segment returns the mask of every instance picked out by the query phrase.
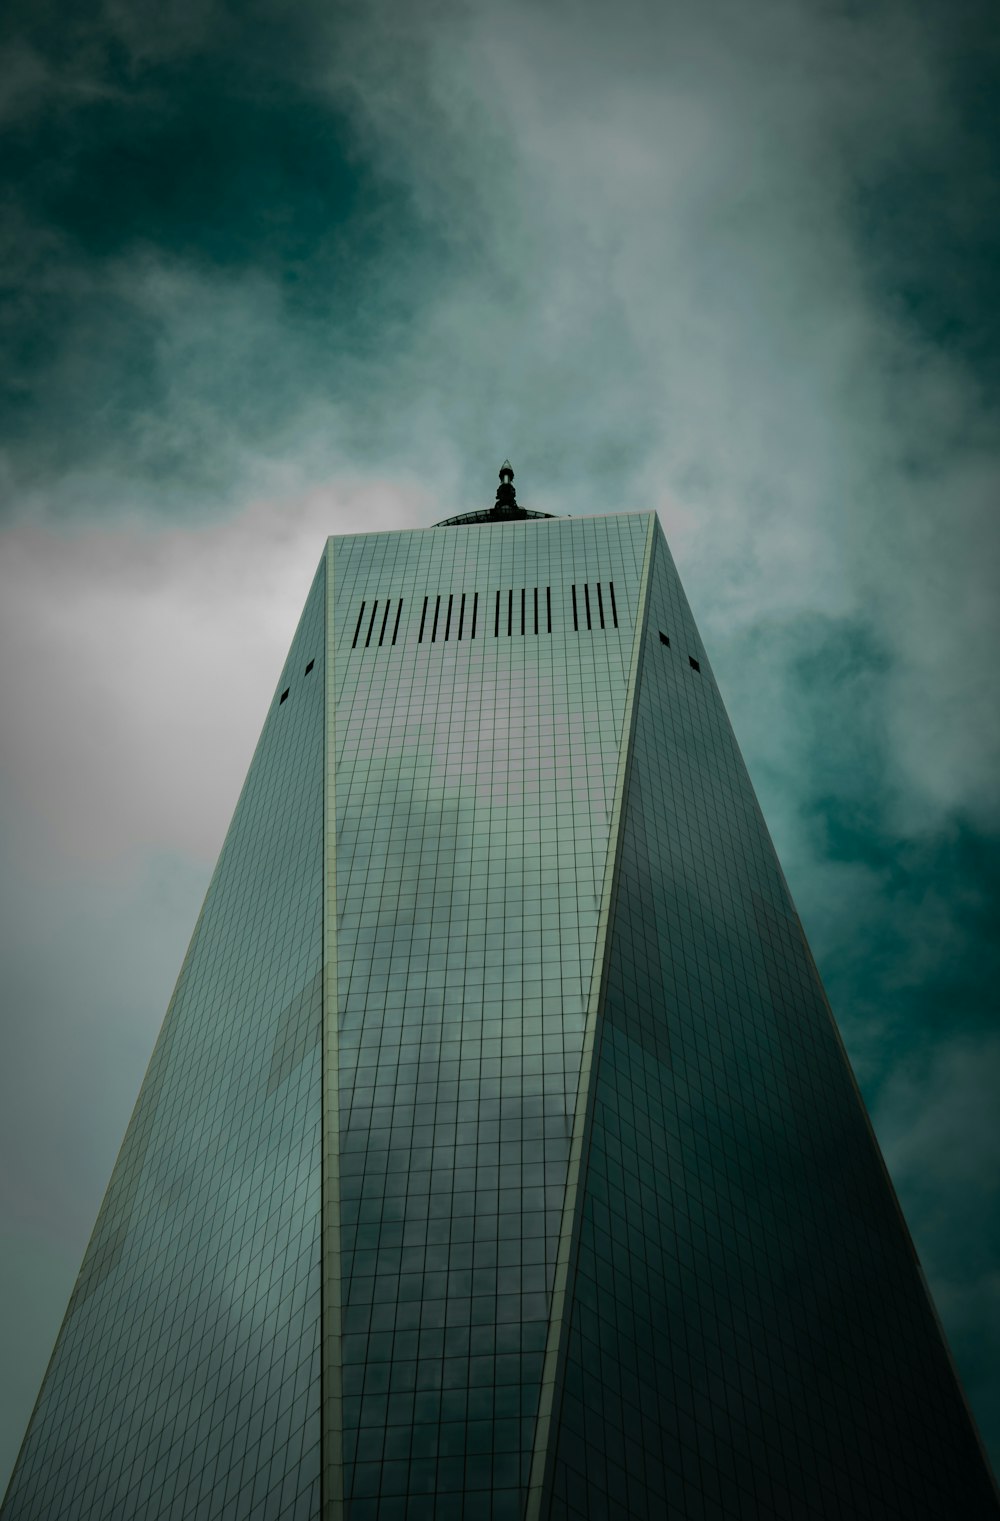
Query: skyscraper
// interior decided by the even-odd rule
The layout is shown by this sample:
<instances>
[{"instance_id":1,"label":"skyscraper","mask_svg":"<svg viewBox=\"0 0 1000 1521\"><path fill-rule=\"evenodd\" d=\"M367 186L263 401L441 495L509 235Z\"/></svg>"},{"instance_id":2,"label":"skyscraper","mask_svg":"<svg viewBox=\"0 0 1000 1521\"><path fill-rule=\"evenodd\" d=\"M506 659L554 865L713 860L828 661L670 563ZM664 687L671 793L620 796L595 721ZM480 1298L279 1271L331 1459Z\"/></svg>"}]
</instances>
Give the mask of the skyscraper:
<instances>
[{"instance_id":1,"label":"skyscraper","mask_svg":"<svg viewBox=\"0 0 1000 1521\"><path fill-rule=\"evenodd\" d=\"M399 1521L441 1517L996 1518L1000 1508L907 1234L665 540L652 513L562 520L521 510L505 465L495 507L422 530L332 538L321 559L94 1230L5 1502L2 1521L166 1517L255 1521Z\"/></svg>"}]
</instances>

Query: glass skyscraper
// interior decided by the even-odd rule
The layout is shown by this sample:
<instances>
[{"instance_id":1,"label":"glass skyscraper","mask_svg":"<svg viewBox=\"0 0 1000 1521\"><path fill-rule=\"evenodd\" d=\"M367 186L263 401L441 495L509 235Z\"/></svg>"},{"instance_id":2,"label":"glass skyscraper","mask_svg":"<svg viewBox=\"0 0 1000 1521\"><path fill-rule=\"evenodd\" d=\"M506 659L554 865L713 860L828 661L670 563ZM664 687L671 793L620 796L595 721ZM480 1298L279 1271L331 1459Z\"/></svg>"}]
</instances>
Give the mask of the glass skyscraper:
<instances>
[{"instance_id":1,"label":"glass skyscraper","mask_svg":"<svg viewBox=\"0 0 1000 1521\"><path fill-rule=\"evenodd\" d=\"M909 1239L670 554L652 513L560 520L520 510L505 466L495 508L428 529L331 538L319 565L92 1236L2 1511L3 1521L279 1521L594 1518L886 1518L979 1521L1000 1507Z\"/></svg>"}]
</instances>

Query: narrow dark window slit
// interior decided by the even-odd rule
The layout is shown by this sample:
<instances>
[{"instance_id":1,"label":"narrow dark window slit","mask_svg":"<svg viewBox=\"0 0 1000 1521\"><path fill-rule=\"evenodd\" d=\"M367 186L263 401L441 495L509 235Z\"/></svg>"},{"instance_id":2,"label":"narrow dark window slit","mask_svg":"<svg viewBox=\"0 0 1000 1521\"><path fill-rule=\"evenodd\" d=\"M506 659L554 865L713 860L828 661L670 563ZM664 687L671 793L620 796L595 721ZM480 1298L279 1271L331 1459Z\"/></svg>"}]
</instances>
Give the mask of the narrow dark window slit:
<instances>
[{"instance_id":1,"label":"narrow dark window slit","mask_svg":"<svg viewBox=\"0 0 1000 1521\"><path fill-rule=\"evenodd\" d=\"M689 655L689 663L692 669L700 673L700 662L694 657Z\"/></svg>"},{"instance_id":2,"label":"narrow dark window slit","mask_svg":"<svg viewBox=\"0 0 1000 1521\"><path fill-rule=\"evenodd\" d=\"M418 642L423 642L425 624L429 597L425 596L423 604L418 636Z\"/></svg>"},{"instance_id":3,"label":"narrow dark window slit","mask_svg":"<svg viewBox=\"0 0 1000 1521\"><path fill-rule=\"evenodd\" d=\"M574 583L572 587L573 629L577 632L579 631L576 587Z\"/></svg>"},{"instance_id":4,"label":"narrow dark window slit","mask_svg":"<svg viewBox=\"0 0 1000 1521\"><path fill-rule=\"evenodd\" d=\"M520 630L521 636L525 636L525 588L521 587L521 607Z\"/></svg>"},{"instance_id":5,"label":"narrow dark window slit","mask_svg":"<svg viewBox=\"0 0 1000 1521\"><path fill-rule=\"evenodd\" d=\"M534 616L533 621L534 633L537 637L539 631L538 622L538 589L536 586L533 591L533 606Z\"/></svg>"},{"instance_id":6,"label":"narrow dark window slit","mask_svg":"<svg viewBox=\"0 0 1000 1521\"><path fill-rule=\"evenodd\" d=\"M365 643L366 648L370 645L371 637L377 611L378 603L377 599L373 604L372 611Z\"/></svg>"},{"instance_id":7,"label":"narrow dark window slit","mask_svg":"<svg viewBox=\"0 0 1000 1521\"><path fill-rule=\"evenodd\" d=\"M586 614L587 626L588 630L592 629L591 616L591 612L589 592L589 584L584 584L584 593Z\"/></svg>"},{"instance_id":8,"label":"narrow dark window slit","mask_svg":"<svg viewBox=\"0 0 1000 1521\"><path fill-rule=\"evenodd\" d=\"M364 614L366 602L362 601L352 645L352 649L356 647Z\"/></svg>"},{"instance_id":9,"label":"narrow dark window slit","mask_svg":"<svg viewBox=\"0 0 1000 1521\"><path fill-rule=\"evenodd\" d=\"M609 582L609 588L612 612L613 624L616 629L619 626L613 582Z\"/></svg>"},{"instance_id":10,"label":"narrow dark window slit","mask_svg":"<svg viewBox=\"0 0 1000 1521\"><path fill-rule=\"evenodd\" d=\"M474 593L470 638L475 638L476 633L478 606L478 592Z\"/></svg>"},{"instance_id":11,"label":"narrow dark window slit","mask_svg":"<svg viewBox=\"0 0 1000 1521\"><path fill-rule=\"evenodd\" d=\"M391 606L391 600L387 599L385 605L385 609L380 631L378 643L380 648L383 644Z\"/></svg>"},{"instance_id":12,"label":"narrow dark window slit","mask_svg":"<svg viewBox=\"0 0 1000 1521\"><path fill-rule=\"evenodd\" d=\"M279 705L283 704L286 700L288 698L290 689L286 688L281 694L279 700Z\"/></svg>"},{"instance_id":13,"label":"narrow dark window slit","mask_svg":"<svg viewBox=\"0 0 1000 1521\"><path fill-rule=\"evenodd\" d=\"M665 646L670 647L670 639L663 631L659 631L659 641Z\"/></svg>"},{"instance_id":14,"label":"narrow dark window slit","mask_svg":"<svg viewBox=\"0 0 1000 1521\"><path fill-rule=\"evenodd\" d=\"M508 601L507 636L511 638L512 632L513 608L513 588L508 590Z\"/></svg>"},{"instance_id":15,"label":"narrow dark window slit","mask_svg":"<svg viewBox=\"0 0 1000 1521\"><path fill-rule=\"evenodd\" d=\"M448 600L444 638L447 641L450 637L450 632L452 615L453 601L453 594L449 594Z\"/></svg>"},{"instance_id":16,"label":"narrow dark window slit","mask_svg":"<svg viewBox=\"0 0 1000 1521\"><path fill-rule=\"evenodd\" d=\"M462 593L460 601L459 616L457 639L461 640L463 636L464 619L466 598L466 594Z\"/></svg>"},{"instance_id":17,"label":"narrow dark window slit","mask_svg":"<svg viewBox=\"0 0 1000 1521\"><path fill-rule=\"evenodd\" d=\"M603 630L605 627L605 620L601 584L596 582L600 626Z\"/></svg>"},{"instance_id":18,"label":"narrow dark window slit","mask_svg":"<svg viewBox=\"0 0 1000 1521\"><path fill-rule=\"evenodd\" d=\"M441 599L440 594L436 598L431 638L432 643L436 641Z\"/></svg>"},{"instance_id":19,"label":"narrow dark window slit","mask_svg":"<svg viewBox=\"0 0 1000 1521\"><path fill-rule=\"evenodd\" d=\"M307 675L313 670L315 662L312 658L307 664L305 668L305 674Z\"/></svg>"},{"instance_id":20,"label":"narrow dark window slit","mask_svg":"<svg viewBox=\"0 0 1000 1521\"><path fill-rule=\"evenodd\" d=\"M552 629L551 589L548 585L546 588L546 607L547 633L551 635Z\"/></svg>"},{"instance_id":21,"label":"narrow dark window slit","mask_svg":"<svg viewBox=\"0 0 1000 1521\"><path fill-rule=\"evenodd\" d=\"M397 636L403 603L403 599L399 599L396 616L393 629L392 642L394 646L397 640Z\"/></svg>"},{"instance_id":22,"label":"narrow dark window slit","mask_svg":"<svg viewBox=\"0 0 1000 1521\"><path fill-rule=\"evenodd\" d=\"M496 593L495 622L495 626L494 633L495 637L499 637L500 602L500 598L501 594L499 588Z\"/></svg>"}]
</instances>

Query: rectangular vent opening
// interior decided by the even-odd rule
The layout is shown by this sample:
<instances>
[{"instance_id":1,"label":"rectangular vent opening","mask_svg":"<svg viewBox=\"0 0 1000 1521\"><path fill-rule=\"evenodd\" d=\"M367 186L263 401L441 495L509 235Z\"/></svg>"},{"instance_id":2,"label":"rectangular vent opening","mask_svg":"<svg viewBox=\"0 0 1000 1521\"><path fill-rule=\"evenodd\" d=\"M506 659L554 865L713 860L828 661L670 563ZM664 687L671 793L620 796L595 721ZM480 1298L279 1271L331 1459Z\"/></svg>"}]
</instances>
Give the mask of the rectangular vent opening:
<instances>
[{"instance_id":1,"label":"rectangular vent opening","mask_svg":"<svg viewBox=\"0 0 1000 1521\"><path fill-rule=\"evenodd\" d=\"M520 596L520 632L521 636L525 636L525 590L522 586Z\"/></svg>"},{"instance_id":2,"label":"rectangular vent opening","mask_svg":"<svg viewBox=\"0 0 1000 1521\"><path fill-rule=\"evenodd\" d=\"M378 606L378 599L373 603L371 616L366 637L365 645L366 649L370 644L372 633Z\"/></svg>"},{"instance_id":3,"label":"rectangular vent opening","mask_svg":"<svg viewBox=\"0 0 1000 1521\"><path fill-rule=\"evenodd\" d=\"M457 639L461 640L463 636L463 632L465 612L466 596L463 592L460 600L459 617L457 635Z\"/></svg>"},{"instance_id":4,"label":"rectangular vent opening","mask_svg":"<svg viewBox=\"0 0 1000 1521\"><path fill-rule=\"evenodd\" d=\"M387 625L391 606L391 602L388 598L385 604L385 608L380 630L378 642L380 648L383 644Z\"/></svg>"},{"instance_id":5,"label":"rectangular vent opening","mask_svg":"<svg viewBox=\"0 0 1000 1521\"><path fill-rule=\"evenodd\" d=\"M474 594L470 638L475 638L476 633L478 606L478 592Z\"/></svg>"},{"instance_id":6,"label":"rectangular vent opening","mask_svg":"<svg viewBox=\"0 0 1000 1521\"><path fill-rule=\"evenodd\" d=\"M613 582L609 582L609 588L612 612L613 624L616 629L619 626Z\"/></svg>"},{"instance_id":7,"label":"rectangular vent opening","mask_svg":"<svg viewBox=\"0 0 1000 1521\"><path fill-rule=\"evenodd\" d=\"M575 583L572 587L573 629L577 632L579 631L577 597Z\"/></svg>"},{"instance_id":8,"label":"rectangular vent opening","mask_svg":"<svg viewBox=\"0 0 1000 1521\"><path fill-rule=\"evenodd\" d=\"M281 694L279 700L279 705L284 703L288 697L290 689L286 688Z\"/></svg>"},{"instance_id":9,"label":"rectangular vent opening","mask_svg":"<svg viewBox=\"0 0 1000 1521\"><path fill-rule=\"evenodd\" d=\"M589 591L589 584L584 584L584 592L586 615L587 627L588 631L592 629L591 614Z\"/></svg>"},{"instance_id":10,"label":"rectangular vent opening","mask_svg":"<svg viewBox=\"0 0 1000 1521\"><path fill-rule=\"evenodd\" d=\"M423 641L427 610L429 598L426 595L423 600L423 605L418 635L418 643Z\"/></svg>"},{"instance_id":11,"label":"rectangular vent opening","mask_svg":"<svg viewBox=\"0 0 1000 1521\"><path fill-rule=\"evenodd\" d=\"M534 633L537 637L539 631L538 624L538 588L535 586L533 594L533 625Z\"/></svg>"},{"instance_id":12,"label":"rectangular vent opening","mask_svg":"<svg viewBox=\"0 0 1000 1521\"><path fill-rule=\"evenodd\" d=\"M403 603L402 599L399 599L393 630L391 643L395 645L397 641L397 637Z\"/></svg>"},{"instance_id":13,"label":"rectangular vent opening","mask_svg":"<svg viewBox=\"0 0 1000 1521\"><path fill-rule=\"evenodd\" d=\"M605 629L605 620L601 584L596 582L597 599L598 599L599 620L601 629Z\"/></svg>"},{"instance_id":14,"label":"rectangular vent opening","mask_svg":"<svg viewBox=\"0 0 1000 1521\"><path fill-rule=\"evenodd\" d=\"M500 601L500 593L499 588L496 593L495 620L494 636L499 638Z\"/></svg>"},{"instance_id":15,"label":"rectangular vent opening","mask_svg":"<svg viewBox=\"0 0 1000 1521\"><path fill-rule=\"evenodd\" d=\"M547 633L551 634L552 630L551 590L547 585L546 591Z\"/></svg>"},{"instance_id":16,"label":"rectangular vent opening","mask_svg":"<svg viewBox=\"0 0 1000 1521\"><path fill-rule=\"evenodd\" d=\"M363 601L360 610L352 644L352 649L356 647L367 602Z\"/></svg>"},{"instance_id":17,"label":"rectangular vent opening","mask_svg":"<svg viewBox=\"0 0 1000 1521\"><path fill-rule=\"evenodd\" d=\"M692 669L700 673L700 662L694 657L689 655L689 663Z\"/></svg>"},{"instance_id":18,"label":"rectangular vent opening","mask_svg":"<svg viewBox=\"0 0 1000 1521\"><path fill-rule=\"evenodd\" d=\"M436 598L434 614L431 637L432 642L436 641L441 599L439 594Z\"/></svg>"},{"instance_id":19,"label":"rectangular vent opening","mask_svg":"<svg viewBox=\"0 0 1000 1521\"><path fill-rule=\"evenodd\" d=\"M663 631L659 631L659 641L665 646L670 647L670 639Z\"/></svg>"},{"instance_id":20,"label":"rectangular vent opening","mask_svg":"<svg viewBox=\"0 0 1000 1521\"><path fill-rule=\"evenodd\" d=\"M512 633L513 613L513 589L509 589L508 596L507 636L511 637Z\"/></svg>"},{"instance_id":21,"label":"rectangular vent opening","mask_svg":"<svg viewBox=\"0 0 1000 1521\"><path fill-rule=\"evenodd\" d=\"M304 674L308 675L312 671L314 667L315 662L312 658L306 665Z\"/></svg>"}]
</instances>

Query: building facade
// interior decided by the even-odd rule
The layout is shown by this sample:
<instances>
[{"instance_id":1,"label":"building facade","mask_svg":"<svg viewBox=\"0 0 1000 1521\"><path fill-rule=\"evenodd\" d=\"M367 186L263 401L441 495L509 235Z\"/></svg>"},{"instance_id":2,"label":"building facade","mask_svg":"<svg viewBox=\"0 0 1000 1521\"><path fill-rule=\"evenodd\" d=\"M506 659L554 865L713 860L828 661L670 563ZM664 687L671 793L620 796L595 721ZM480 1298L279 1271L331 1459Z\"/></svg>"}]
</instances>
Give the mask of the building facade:
<instances>
[{"instance_id":1,"label":"building facade","mask_svg":"<svg viewBox=\"0 0 1000 1521\"><path fill-rule=\"evenodd\" d=\"M521 512L505 467L496 508L428 529L330 539L313 582L90 1243L3 1507L2 1520L415 1521L419 1518L950 1518L998 1517L1000 1506L901 1216L665 540L652 513L558 520Z\"/></svg>"}]
</instances>

